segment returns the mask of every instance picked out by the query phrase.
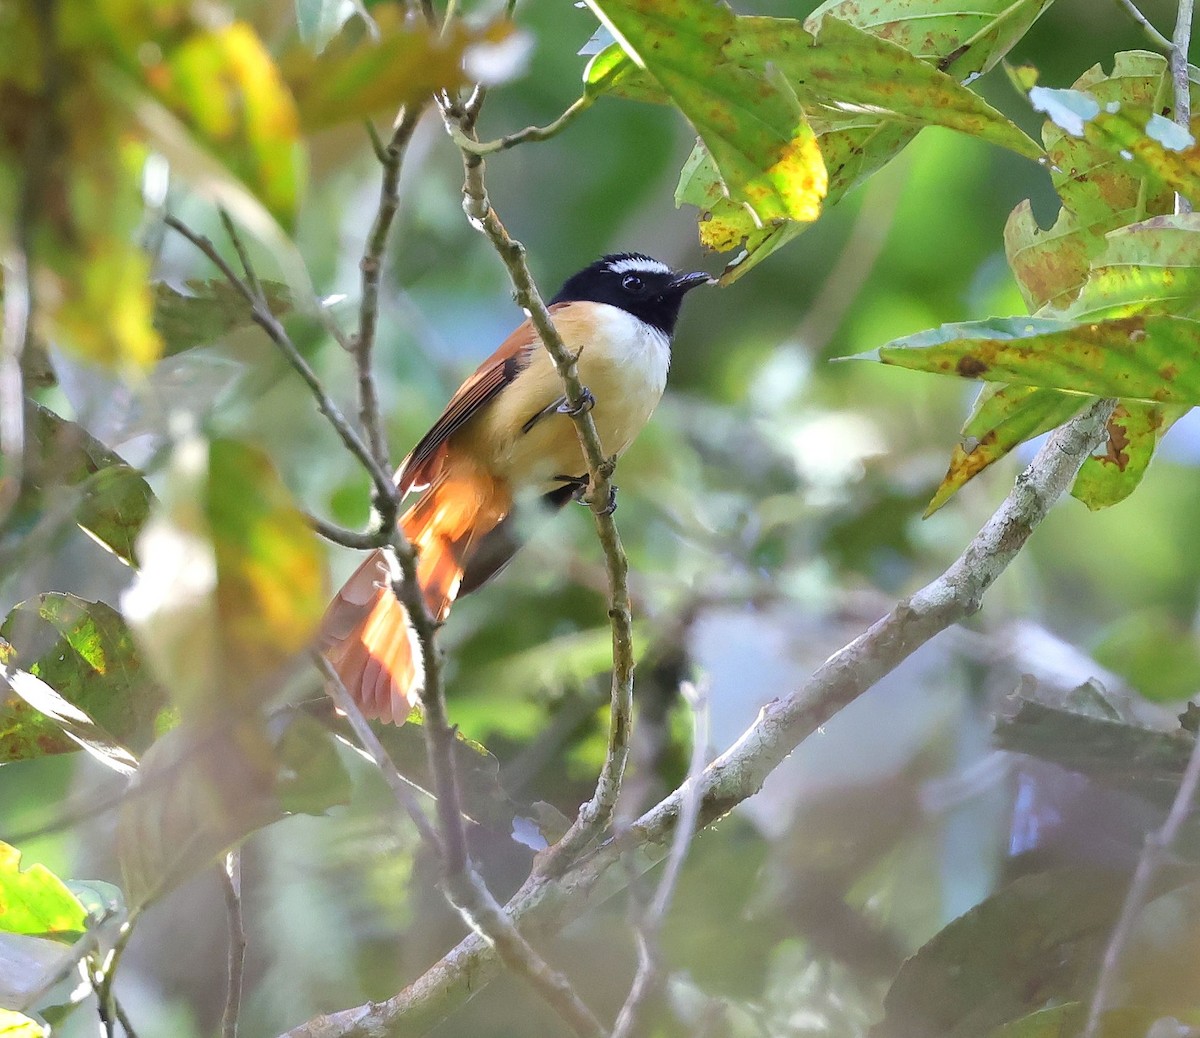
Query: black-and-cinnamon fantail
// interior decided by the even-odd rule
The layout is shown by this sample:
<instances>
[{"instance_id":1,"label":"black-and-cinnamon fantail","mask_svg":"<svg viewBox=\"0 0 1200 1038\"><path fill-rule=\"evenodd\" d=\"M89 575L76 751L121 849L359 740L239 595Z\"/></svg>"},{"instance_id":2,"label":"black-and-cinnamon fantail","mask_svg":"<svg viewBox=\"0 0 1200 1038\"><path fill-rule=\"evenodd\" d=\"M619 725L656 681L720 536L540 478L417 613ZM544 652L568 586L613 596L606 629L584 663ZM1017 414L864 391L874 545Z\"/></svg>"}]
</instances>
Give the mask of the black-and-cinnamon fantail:
<instances>
[{"instance_id":1,"label":"black-and-cinnamon fantail","mask_svg":"<svg viewBox=\"0 0 1200 1038\"><path fill-rule=\"evenodd\" d=\"M402 463L394 478L402 494L419 495L398 521L408 539L419 550L418 577L430 615L443 620L454 600L493 577L521 546L513 509L517 498L536 493L552 510L561 507L587 485L586 468L557 371L528 319L460 386L439 418ZM704 272L681 274L642 254L607 255L567 280L548 308L566 347L578 355L578 375L594 399L593 417L605 452L618 455L625 451L649 418L665 390L673 331L685 293L712 280ZM322 648L366 716L402 724L423 687L418 651L404 609L391 592L385 558L377 550L362 563L329 605L322 627Z\"/></svg>"}]
</instances>

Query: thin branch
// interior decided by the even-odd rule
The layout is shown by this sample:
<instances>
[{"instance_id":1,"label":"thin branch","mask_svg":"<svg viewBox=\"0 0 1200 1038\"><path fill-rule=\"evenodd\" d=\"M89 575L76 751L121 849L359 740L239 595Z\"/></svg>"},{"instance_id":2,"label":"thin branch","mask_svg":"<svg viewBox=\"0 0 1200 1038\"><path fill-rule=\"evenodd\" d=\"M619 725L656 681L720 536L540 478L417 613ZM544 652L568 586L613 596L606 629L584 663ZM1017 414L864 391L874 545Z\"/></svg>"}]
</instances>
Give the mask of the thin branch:
<instances>
[{"instance_id":1,"label":"thin branch","mask_svg":"<svg viewBox=\"0 0 1200 1038\"><path fill-rule=\"evenodd\" d=\"M1153 43L1155 47L1165 54L1170 55L1173 49L1173 43L1157 29L1135 4L1134 0L1116 0L1117 4L1125 10L1143 30L1148 40Z\"/></svg>"},{"instance_id":2,"label":"thin branch","mask_svg":"<svg viewBox=\"0 0 1200 1038\"><path fill-rule=\"evenodd\" d=\"M351 342L358 378L360 406L360 424L365 431L375 461L383 469L389 469L387 444L381 419L378 395L372 371L372 356L378 324L379 289L387 237L399 205L398 187L403 156L424 110L424 104L415 104L400 110L390 142L380 148L377 135L372 139L383 168L378 208L360 260L361 288L358 331Z\"/></svg>"},{"instance_id":3,"label":"thin branch","mask_svg":"<svg viewBox=\"0 0 1200 1038\"><path fill-rule=\"evenodd\" d=\"M261 283L252 264L242 239L231 217L223 207L218 210L220 219L228 237L236 252L246 281L253 293L258 305L265 305L266 298L262 288Z\"/></svg>"},{"instance_id":4,"label":"thin branch","mask_svg":"<svg viewBox=\"0 0 1200 1038\"><path fill-rule=\"evenodd\" d=\"M640 917L641 921L637 928L638 968L628 996L617 1017L611 1038L626 1038L638 1034L645 1008L662 985L660 937L662 927L695 834L700 802L698 778L704 769L709 738L709 712L706 692L685 681L680 692L692 711L692 750L685 784L690 791L682 806L679 825L675 829L665 868L653 900Z\"/></svg>"},{"instance_id":5,"label":"thin branch","mask_svg":"<svg viewBox=\"0 0 1200 1038\"><path fill-rule=\"evenodd\" d=\"M1174 87L1173 120L1184 130L1190 133L1191 125L1190 85L1188 61L1192 28L1194 0L1179 0L1176 20L1170 51L1170 65ZM1192 213L1193 201L1176 192L1175 201L1175 213L1180 214Z\"/></svg>"},{"instance_id":6,"label":"thin branch","mask_svg":"<svg viewBox=\"0 0 1200 1038\"><path fill-rule=\"evenodd\" d=\"M410 817L422 838L431 846L440 850L440 839L383 745L346 688L333 665L321 653L313 653L313 661L325 678L333 701L346 717L363 749L373 761L382 774L398 804Z\"/></svg>"},{"instance_id":7,"label":"thin branch","mask_svg":"<svg viewBox=\"0 0 1200 1038\"><path fill-rule=\"evenodd\" d=\"M304 518L316 532L329 541L355 550L370 550L382 547L391 541L391 532L379 524L374 524L368 531L360 532L347 529L307 513Z\"/></svg>"},{"instance_id":8,"label":"thin branch","mask_svg":"<svg viewBox=\"0 0 1200 1038\"><path fill-rule=\"evenodd\" d=\"M538 869L548 875L559 873L607 827L613 815L628 754L631 725L634 659L627 559L608 503L615 489L611 480L617 459L606 456L590 411L583 406L585 392L577 371L577 356L567 349L553 323L529 270L524 245L512 238L491 205L485 185L483 158L470 152L463 152L465 180L463 208L471 224L488 238L509 272L517 304L527 313L543 345L552 358L574 416L574 423L591 481L585 499L593 511L598 536L604 552L609 585L609 613L613 638L613 667L609 737L606 758L593 795L562 839L539 858ZM460 131L473 138L474 132L463 118L458 125Z\"/></svg>"},{"instance_id":9,"label":"thin branch","mask_svg":"<svg viewBox=\"0 0 1200 1038\"><path fill-rule=\"evenodd\" d=\"M592 106L596 98L594 94L584 93L553 121L543 126L530 126L491 141L481 142L462 132L454 122L449 123L449 131L454 143L464 151L480 156L486 156L503 151L524 143L545 141L555 137Z\"/></svg>"},{"instance_id":10,"label":"thin branch","mask_svg":"<svg viewBox=\"0 0 1200 1038\"><path fill-rule=\"evenodd\" d=\"M235 272L219 253L209 238L197 233L177 218L169 215L165 219L166 225L187 239L213 263L246 301L253 319L268 335L307 384L316 399L318 408L332 424L345 446L361 463L372 478L381 510L391 513L381 525L387 526L394 522L399 503L398 492L389 474L376 460L324 388L312 368L300 353L280 321L268 307L257 299L251 286Z\"/></svg>"},{"instance_id":11,"label":"thin branch","mask_svg":"<svg viewBox=\"0 0 1200 1038\"><path fill-rule=\"evenodd\" d=\"M1167 856L1192 808L1200 781L1200 738L1196 738L1179 788L1163 825L1147 835L1117 923L1107 945L1082 1038L1096 1038L1100 1033L1102 1016L1109 1004L1123 953L1148 898L1154 874Z\"/></svg>"},{"instance_id":12,"label":"thin branch","mask_svg":"<svg viewBox=\"0 0 1200 1038\"><path fill-rule=\"evenodd\" d=\"M120 1024L124 1033L127 1038L138 1038L137 1033L123 1007L122 1003L114 997L113 1004L116 1019Z\"/></svg>"},{"instance_id":13,"label":"thin branch","mask_svg":"<svg viewBox=\"0 0 1200 1038\"><path fill-rule=\"evenodd\" d=\"M628 850L652 860L672 834L689 797L699 798L699 825L708 825L757 792L766 778L797 745L940 632L977 612L985 593L1022 550L1032 532L1072 484L1084 460L1102 442L1114 402L1101 400L1051 435L995 513L955 561L940 576L894 608L859 637L831 656L799 689L766 705L751 728L700 774L641 816L620 838L607 841L556 879L535 871L505 907L508 915L528 936L555 931L565 919L578 919L594 889ZM401 993L390 999L315 1018L287 1032L284 1038L362 1038L402 1026L405 1034L420 1035L479 990L499 972L499 958L482 937L473 933Z\"/></svg>"},{"instance_id":14,"label":"thin branch","mask_svg":"<svg viewBox=\"0 0 1200 1038\"><path fill-rule=\"evenodd\" d=\"M227 852L219 872L226 905L229 929L226 1002L222 1018L222 1038L237 1038L243 991L245 956L247 944L243 915L241 887L241 853L239 848Z\"/></svg>"}]
</instances>

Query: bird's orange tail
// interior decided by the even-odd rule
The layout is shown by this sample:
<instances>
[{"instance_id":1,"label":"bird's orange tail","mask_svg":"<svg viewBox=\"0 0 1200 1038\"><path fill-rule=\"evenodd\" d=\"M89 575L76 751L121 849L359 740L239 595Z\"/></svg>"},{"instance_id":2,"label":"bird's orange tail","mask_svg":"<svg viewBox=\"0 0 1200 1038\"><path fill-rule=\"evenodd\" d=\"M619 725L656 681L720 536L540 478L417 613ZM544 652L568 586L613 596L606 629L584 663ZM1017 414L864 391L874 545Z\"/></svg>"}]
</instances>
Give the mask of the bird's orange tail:
<instances>
[{"instance_id":1,"label":"bird's orange tail","mask_svg":"<svg viewBox=\"0 0 1200 1038\"><path fill-rule=\"evenodd\" d=\"M323 650L366 717L402 724L423 690L424 680L416 639L406 611L391 590L392 578L383 552L375 551L363 562L330 603L322 623L321 640ZM429 614L438 620L444 619L458 593L464 571L475 546L503 520L508 506L507 495L491 480L472 473L463 477L444 472L400 519L400 527L418 551L418 579Z\"/></svg>"}]
</instances>

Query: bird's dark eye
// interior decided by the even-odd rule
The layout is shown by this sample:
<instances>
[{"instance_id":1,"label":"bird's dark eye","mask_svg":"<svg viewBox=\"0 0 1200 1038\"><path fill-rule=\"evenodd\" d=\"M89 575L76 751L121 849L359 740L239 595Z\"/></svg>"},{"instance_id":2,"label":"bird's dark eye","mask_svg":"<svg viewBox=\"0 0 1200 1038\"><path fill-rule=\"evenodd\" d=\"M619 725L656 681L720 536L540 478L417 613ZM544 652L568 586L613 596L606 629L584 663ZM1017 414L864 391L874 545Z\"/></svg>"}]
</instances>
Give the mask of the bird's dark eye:
<instances>
[{"instance_id":1,"label":"bird's dark eye","mask_svg":"<svg viewBox=\"0 0 1200 1038\"><path fill-rule=\"evenodd\" d=\"M641 293L645 287L643 280L638 275L629 274L624 277L622 281L622 285L624 289L632 293Z\"/></svg>"}]
</instances>

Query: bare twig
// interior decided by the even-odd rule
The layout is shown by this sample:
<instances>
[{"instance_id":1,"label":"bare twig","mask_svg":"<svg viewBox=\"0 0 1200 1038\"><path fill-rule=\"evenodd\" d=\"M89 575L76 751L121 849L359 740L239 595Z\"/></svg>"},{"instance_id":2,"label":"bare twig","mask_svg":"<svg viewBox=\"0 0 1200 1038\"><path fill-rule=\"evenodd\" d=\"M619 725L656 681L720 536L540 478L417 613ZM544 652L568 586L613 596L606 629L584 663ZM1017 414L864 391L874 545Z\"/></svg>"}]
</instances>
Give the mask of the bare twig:
<instances>
[{"instance_id":1,"label":"bare twig","mask_svg":"<svg viewBox=\"0 0 1200 1038\"><path fill-rule=\"evenodd\" d=\"M574 122L576 118L591 107L595 100L595 95L584 93L560 115L546 126L530 126L491 141L481 142L462 132L452 121L449 125L449 131L454 143L464 151L481 156L497 153L525 143L546 141L556 136Z\"/></svg>"},{"instance_id":2,"label":"bare twig","mask_svg":"<svg viewBox=\"0 0 1200 1038\"><path fill-rule=\"evenodd\" d=\"M1122 956L1148 898L1154 874L1167 856L1192 808L1200 781L1200 738L1196 738L1180 785L1166 819L1161 827L1148 833L1118 920L1107 945L1082 1038L1095 1038L1100 1032L1102 1015L1108 1007Z\"/></svg>"},{"instance_id":3,"label":"bare twig","mask_svg":"<svg viewBox=\"0 0 1200 1038\"><path fill-rule=\"evenodd\" d=\"M246 281L258 303L264 306L266 299L260 281L254 268L250 261L249 256L241 237L231 217L225 209L221 208L219 212L220 219L228 237L236 252Z\"/></svg>"},{"instance_id":4,"label":"bare twig","mask_svg":"<svg viewBox=\"0 0 1200 1038\"><path fill-rule=\"evenodd\" d=\"M345 547L358 550L370 550L382 547L389 543L391 539L390 531L377 525L364 532L349 530L315 516L306 514L305 518L315 531L327 540Z\"/></svg>"},{"instance_id":5,"label":"bare twig","mask_svg":"<svg viewBox=\"0 0 1200 1038\"><path fill-rule=\"evenodd\" d=\"M1171 40L1167 39L1149 20L1136 5L1134 0L1116 0L1116 3L1130 14L1143 30L1146 36L1159 50L1168 55L1172 53L1173 47Z\"/></svg>"},{"instance_id":6,"label":"bare twig","mask_svg":"<svg viewBox=\"0 0 1200 1038\"><path fill-rule=\"evenodd\" d=\"M506 906L507 915L528 935L554 931L564 918L578 918L594 888L628 849L652 858L673 833L688 797L699 798L698 825L709 824L758 791L766 777L799 743L945 628L974 614L988 589L1020 552L1035 528L1072 484L1083 461L1102 440L1114 402L1100 401L1050 436L1000 507L945 572L895 608L847 646L832 655L799 689L767 705L752 726L734 744L700 774L641 816L619 839L609 840L555 879L535 871ZM481 936L472 933L404 991L390 999L314 1019L287 1032L286 1038L362 1038L402 1026L406 1034L419 1035L484 986L499 971L498 957Z\"/></svg>"},{"instance_id":7,"label":"bare twig","mask_svg":"<svg viewBox=\"0 0 1200 1038\"><path fill-rule=\"evenodd\" d=\"M383 429L377 392L372 371L372 355L378 323L379 289L387 237L399 205L398 187L403 156L424 110L424 104L415 104L400 110L390 142L382 148L376 136L373 141L383 169L378 208L360 261L361 289L358 330L351 343L358 376L360 407L360 423L365 432L375 461L383 469L389 468L386 438Z\"/></svg>"},{"instance_id":8,"label":"bare twig","mask_svg":"<svg viewBox=\"0 0 1200 1038\"><path fill-rule=\"evenodd\" d=\"M113 1002L113 1007L116 1019L120 1024L124 1033L127 1038L138 1038L137 1033L123 1007L122 1003L114 997Z\"/></svg>"},{"instance_id":9,"label":"bare twig","mask_svg":"<svg viewBox=\"0 0 1200 1038\"><path fill-rule=\"evenodd\" d=\"M1181 128L1190 133L1191 119L1190 84L1188 64L1192 27L1194 0L1179 0L1176 21L1170 51L1170 65L1174 89L1173 119ZM1175 199L1175 213L1180 214L1192 213L1193 201L1176 192Z\"/></svg>"},{"instance_id":10,"label":"bare twig","mask_svg":"<svg viewBox=\"0 0 1200 1038\"><path fill-rule=\"evenodd\" d=\"M679 825L675 829L663 874L651 903L640 915L640 923L637 928L638 966L628 997L618 1014L611 1038L628 1038L638 1033L645 1008L662 983L660 939L661 930L695 833L700 804L698 779L705 766L709 734L709 715L707 694L686 681L681 688L681 694L692 710L692 750L685 785L690 791L682 806Z\"/></svg>"},{"instance_id":11,"label":"bare twig","mask_svg":"<svg viewBox=\"0 0 1200 1038\"><path fill-rule=\"evenodd\" d=\"M386 750L346 688L332 664L321 653L314 653L313 660L325 679L335 704L345 715L363 749L378 767L399 805L410 817L422 838L431 846L440 850L440 842L437 834Z\"/></svg>"},{"instance_id":12,"label":"bare twig","mask_svg":"<svg viewBox=\"0 0 1200 1038\"><path fill-rule=\"evenodd\" d=\"M526 311L562 382L571 410L591 483L585 499L593 511L598 536L604 552L609 584L609 613L613 635L613 668L608 752L593 795L562 840L539 858L538 869L547 874L560 873L607 826L615 807L628 754L631 723L634 656L627 559L610 509L605 508L613 490L614 458L606 456L590 411L582 405L586 395L578 374L576 356L567 349L555 327L528 268L523 245L511 237L491 205L485 185L483 158L464 150L464 210L471 224L488 238L508 270L518 306ZM471 138L475 134L463 118L457 128ZM447 122L454 122L454 115L446 113Z\"/></svg>"},{"instance_id":13,"label":"bare twig","mask_svg":"<svg viewBox=\"0 0 1200 1038\"><path fill-rule=\"evenodd\" d=\"M243 917L241 889L241 849L233 849L226 854L219 872L226 905L229 931L226 1002L222 1018L222 1038L237 1038L242 999L246 948L247 942Z\"/></svg>"},{"instance_id":14,"label":"bare twig","mask_svg":"<svg viewBox=\"0 0 1200 1038\"><path fill-rule=\"evenodd\" d=\"M233 270L216 249L210 239L197 233L173 215L165 218L166 225L187 239L211 261L245 300L250 309L251 317L267 334L301 376L316 398L319 409L331 423L344 444L368 471L374 484L381 512L390 511L390 515L383 516L379 525L386 529L394 523L400 496L388 472L379 464L326 391L311 367L298 350L280 321L269 308L257 299L251 286Z\"/></svg>"}]
</instances>

